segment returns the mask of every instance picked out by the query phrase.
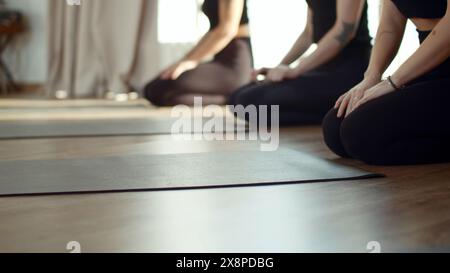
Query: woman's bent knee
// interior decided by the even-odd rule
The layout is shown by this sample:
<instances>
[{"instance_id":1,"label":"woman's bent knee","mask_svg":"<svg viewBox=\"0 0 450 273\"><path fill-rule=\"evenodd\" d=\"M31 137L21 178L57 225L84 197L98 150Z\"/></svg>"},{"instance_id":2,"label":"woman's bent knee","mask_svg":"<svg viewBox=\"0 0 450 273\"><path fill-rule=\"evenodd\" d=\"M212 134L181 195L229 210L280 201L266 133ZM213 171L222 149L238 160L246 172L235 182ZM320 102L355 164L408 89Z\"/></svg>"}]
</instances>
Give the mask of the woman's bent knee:
<instances>
[{"instance_id":1,"label":"woman's bent knee","mask_svg":"<svg viewBox=\"0 0 450 273\"><path fill-rule=\"evenodd\" d=\"M371 123L367 121L362 117L354 114L349 116L344 119L337 117L337 110L333 109L326 115L323 121L323 134L326 145L336 154L345 158L352 158L360 160L366 163L378 165L382 164L382 161L380 161L382 150L380 146L381 140L378 134L374 134L368 126L371 126Z\"/></svg>"},{"instance_id":2,"label":"woman's bent knee","mask_svg":"<svg viewBox=\"0 0 450 273\"><path fill-rule=\"evenodd\" d=\"M383 141L381 132L375 132L377 126L364 118L350 115L342 123L340 130L340 135L344 149L350 157L364 162L365 163L373 165L384 165L383 156L383 149L382 145Z\"/></svg>"},{"instance_id":3,"label":"woman's bent knee","mask_svg":"<svg viewBox=\"0 0 450 273\"><path fill-rule=\"evenodd\" d=\"M322 124L322 128L323 132L324 140L327 146L336 154L342 157L349 157L342 143L341 136L340 132L341 128L342 119L337 117L337 110L333 109L328 112L328 113L325 117Z\"/></svg>"},{"instance_id":4,"label":"woman's bent knee","mask_svg":"<svg viewBox=\"0 0 450 273\"><path fill-rule=\"evenodd\" d=\"M143 93L144 97L149 101L156 106L164 106L166 105L166 101L164 98L164 94L167 93L167 90L171 82L158 79L156 79L147 84L144 88Z\"/></svg>"}]
</instances>

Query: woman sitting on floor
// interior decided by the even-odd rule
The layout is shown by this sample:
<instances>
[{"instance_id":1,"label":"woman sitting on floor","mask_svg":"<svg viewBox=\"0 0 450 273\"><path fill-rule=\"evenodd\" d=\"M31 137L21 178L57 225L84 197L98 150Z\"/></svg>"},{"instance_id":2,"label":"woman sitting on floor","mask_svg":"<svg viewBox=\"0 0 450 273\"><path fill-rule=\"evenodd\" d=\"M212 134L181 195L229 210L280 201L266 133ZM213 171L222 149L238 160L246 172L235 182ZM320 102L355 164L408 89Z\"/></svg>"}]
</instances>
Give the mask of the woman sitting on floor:
<instances>
[{"instance_id":1,"label":"woman sitting on floor","mask_svg":"<svg viewBox=\"0 0 450 273\"><path fill-rule=\"evenodd\" d=\"M254 81L259 74L266 74L266 81L254 83L242 88L233 94L230 100L230 104L247 106L252 105L280 105L280 125L300 125L310 123L320 124L323 118L334 103L342 94L361 80L369 62L371 49L371 39L368 28L367 11L367 2L360 0L306 0L309 6L307 24L305 29L278 67L271 69L262 69L254 72ZM313 43L318 43L317 48L311 55L300 59L297 65L293 68L289 67L306 52Z\"/></svg>"},{"instance_id":2,"label":"woman sitting on floor","mask_svg":"<svg viewBox=\"0 0 450 273\"><path fill-rule=\"evenodd\" d=\"M396 165L430 163L450 161L450 116L448 112L450 96L450 7L447 0L384 0L381 19L376 42L368 69L362 82L342 96L324 120L323 128L326 143L337 154L343 157L352 157L371 164L384 165ZM381 76L396 55L402 40L408 17L416 25L421 43L419 48L393 75L381 82Z\"/></svg>"},{"instance_id":3,"label":"woman sitting on floor","mask_svg":"<svg viewBox=\"0 0 450 273\"><path fill-rule=\"evenodd\" d=\"M211 29L189 53L181 60L165 70L154 80L145 87L144 94L149 101L158 106L171 106L179 104L193 105L195 97L203 97L203 104L225 104L232 91L250 82L253 60L250 41L246 0L204 0L203 10L210 20ZM213 61L201 63L212 56Z\"/></svg>"}]
</instances>

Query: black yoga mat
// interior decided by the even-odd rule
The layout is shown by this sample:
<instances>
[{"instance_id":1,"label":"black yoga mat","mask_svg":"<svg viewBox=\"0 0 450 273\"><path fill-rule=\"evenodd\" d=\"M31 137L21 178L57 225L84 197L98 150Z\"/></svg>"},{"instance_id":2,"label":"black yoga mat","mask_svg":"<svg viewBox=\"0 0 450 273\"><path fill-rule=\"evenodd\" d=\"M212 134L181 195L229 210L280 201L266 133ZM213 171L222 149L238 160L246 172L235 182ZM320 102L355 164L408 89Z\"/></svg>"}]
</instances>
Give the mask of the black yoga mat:
<instances>
[{"instance_id":1,"label":"black yoga mat","mask_svg":"<svg viewBox=\"0 0 450 273\"><path fill-rule=\"evenodd\" d=\"M380 177L380 175L367 172L320 159L297 151L284 149L274 152L261 152L257 151L159 155L137 155L118 157L104 157L85 159L51 160L9 161L0 162L0 196L56 194L160 190L252 186L348 180Z\"/></svg>"},{"instance_id":2,"label":"black yoga mat","mask_svg":"<svg viewBox=\"0 0 450 273\"><path fill-rule=\"evenodd\" d=\"M145 100L119 101L101 99L71 100L21 100L23 99L11 100L6 99L0 101L0 112L5 111L5 112L10 111L67 111L89 109L116 109L149 108L151 104Z\"/></svg>"},{"instance_id":3,"label":"black yoga mat","mask_svg":"<svg viewBox=\"0 0 450 273\"><path fill-rule=\"evenodd\" d=\"M128 119L81 120L46 120L14 121L4 121L0 122L0 139L48 138L71 137L89 137L112 136L145 135L172 134L172 125L181 119L175 118L149 117L150 118ZM238 132L246 131L246 123L230 117L226 118L221 117L209 118L195 117L197 118L183 118L187 126L183 127L178 133L205 133ZM224 125L213 127L211 131L203 129L211 127L206 124L216 124L220 123ZM203 126L196 126L193 124L199 124Z\"/></svg>"},{"instance_id":4,"label":"black yoga mat","mask_svg":"<svg viewBox=\"0 0 450 273\"><path fill-rule=\"evenodd\" d=\"M90 112L119 111L142 110L151 109L147 106L143 105L121 105L110 105L88 106L81 106L73 105L75 106L53 107L12 107L6 106L0 107L0 114L5 113L55 113L76 112L74 113L81 112Z\"/></svg>"}]
</instances>

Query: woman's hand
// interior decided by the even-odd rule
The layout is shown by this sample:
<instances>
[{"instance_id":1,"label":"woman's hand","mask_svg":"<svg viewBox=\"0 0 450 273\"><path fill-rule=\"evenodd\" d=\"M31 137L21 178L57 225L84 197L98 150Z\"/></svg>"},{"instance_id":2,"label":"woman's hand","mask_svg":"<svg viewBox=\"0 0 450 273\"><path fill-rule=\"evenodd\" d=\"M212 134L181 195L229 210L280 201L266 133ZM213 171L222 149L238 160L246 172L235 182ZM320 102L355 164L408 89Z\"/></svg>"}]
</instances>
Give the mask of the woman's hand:
<instances>
[{"instance_id":1,"label":"woman's hand","mask_svg":"<svg viewBox=\"0 0 450 273\"><path fill-rule=\"evenodd\" d=\"M181 61L176 63L172 65L161 73L160 75L160 79L165 80L175 80L182 74L187 71L194 69L198 66L198 62L194 61L189 61L183 60Z\"/></svg>"},{"instance_id":2,"label":"woman's hand","mask_svg":"<svg viewBox=\"0 0 450 273\"><path fill-rule=\"evenodd\" d=\"M292 69L288 66L284 65L280 65L267 71L266 80L273 82L280 82L284 80L288 75L291 70Z\"/></svg>"},{"instance_id":3,"label":"woman's hand","mask_svg":"<svg viewBox=\"0 0 450 273\"><path fill-rule=\"evenodd\" d=\"M334 108L339 110L337 115L340 119L340 117L347 116L350 112L354 110L354 108L359 101L364 97L366 91L376 85L381 81L381 77L368 77L354 87L349 91L342 95L337 101Z\"/></svg>"},{"instance_id":4,"label":"woman's hand","mask_svg":"<svg viewBox=\"0 0 450 273\"><path fill-rule=\"evenodd\" d=\"M362 105L370 101L390 93L396 91L394 87L387 81L385 80L376 85L365 92L363 98L360 99L355 105L352 110L352 111L356 109Z\"/></svg>"},{"instance_id":5,"label":"woman's hand","mask_svg":"<svg viewBox=\"0 0 450 273\"><path fill-rule=\"evenodd\" d=\"M258 79L256 78L260 75L265 75L266 77L266 81L275 82L280 82L286 79L290 78L293 71L289 66L285 65L280 65L274 68L264 68L257 70L255 70L252 74L253 81Z\"/></svg>"}]
</instances>

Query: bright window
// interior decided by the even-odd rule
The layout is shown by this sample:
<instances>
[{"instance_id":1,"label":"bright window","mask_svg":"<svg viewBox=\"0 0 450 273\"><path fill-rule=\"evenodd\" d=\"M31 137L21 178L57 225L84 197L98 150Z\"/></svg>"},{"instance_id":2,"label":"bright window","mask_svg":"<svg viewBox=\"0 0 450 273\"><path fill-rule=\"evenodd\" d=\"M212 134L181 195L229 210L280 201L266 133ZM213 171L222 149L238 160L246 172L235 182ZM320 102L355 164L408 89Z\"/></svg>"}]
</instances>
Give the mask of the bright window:
<instances>
[{"instance_id":1,"label":"bright window","mask_svg":"<svg viewBox=\"0 0 450 273\"><path fill-rule=\"evenodd\" d=\"M158 41L164 44L169 43L191 43L197 41L199 37L208 29L209 25L208 21L202 13L199 13L199 8L201 5L202 1L198 0L158 0Z\"/></svg>"},{"instance_id":2,"label":"bright window","mask_svg":"<svg viewBox=\"0 0 450 273\"><path fill-rule=\"evenodd\" d=\"M298 0L248 0L249 4L249 15L251 18L251 28L256 67L271 66L278 64L304 28L306 23L307 7L306 1ZM198 12L203 0L159 0L158 37L160 43L192 43L198 40L201 35L207 31L209 25L207 19L203 14ZM386 74L390 74L417 49L418 44L416 31L410 22L399 55L388 70ZM380 0L368 0L369 6L369 26L372 36L375 37L376 32L379 21Z\"/></svg>"}]
</instances>

